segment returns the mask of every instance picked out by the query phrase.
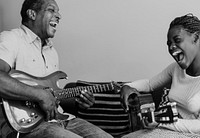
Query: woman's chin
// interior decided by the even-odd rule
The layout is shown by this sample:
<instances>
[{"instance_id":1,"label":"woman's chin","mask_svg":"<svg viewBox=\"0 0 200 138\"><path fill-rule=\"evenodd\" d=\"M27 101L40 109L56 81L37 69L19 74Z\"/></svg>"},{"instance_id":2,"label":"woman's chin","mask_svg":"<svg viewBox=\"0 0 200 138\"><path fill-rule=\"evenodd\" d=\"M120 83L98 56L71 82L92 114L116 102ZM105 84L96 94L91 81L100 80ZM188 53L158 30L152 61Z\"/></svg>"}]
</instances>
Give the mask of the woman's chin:
<instances>
[{"instance_id":1,"label":"woman's chin","mask_svg":"<svg viewBox=\"0 0 200 138\"><path fill-rule=\"evenodd\" d=\"M188 66L187 65L182 63L183 62L177 62L178 64L183 70L188 68Z\"/></svg>"}]
</instances>

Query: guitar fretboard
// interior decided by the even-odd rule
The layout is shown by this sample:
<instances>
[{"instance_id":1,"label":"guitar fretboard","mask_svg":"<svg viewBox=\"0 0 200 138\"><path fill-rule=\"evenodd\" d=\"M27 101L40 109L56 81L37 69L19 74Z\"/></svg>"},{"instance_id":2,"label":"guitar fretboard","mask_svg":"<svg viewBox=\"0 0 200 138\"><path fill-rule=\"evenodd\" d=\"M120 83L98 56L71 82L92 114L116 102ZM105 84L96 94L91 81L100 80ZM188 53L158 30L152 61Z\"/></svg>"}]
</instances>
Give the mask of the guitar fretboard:
<instances>
[{"instance_id":1,"label":"guitar fretboard","mask_svg":"<svg viewBox=\"0 0 200 138\"><path fill-rule=\"evenodd\" d=\"M79 86L71 88L69 88L61 90L55 91L55 93L54 93L56 98L58 99L69 98L79 96L81 91L83 90L87 90L93 93L99 93L107 91L111 91L114 90L114 87L112 83L110 83L106 84L93 85L89 86Z\"/></svg>"}]
</instances>

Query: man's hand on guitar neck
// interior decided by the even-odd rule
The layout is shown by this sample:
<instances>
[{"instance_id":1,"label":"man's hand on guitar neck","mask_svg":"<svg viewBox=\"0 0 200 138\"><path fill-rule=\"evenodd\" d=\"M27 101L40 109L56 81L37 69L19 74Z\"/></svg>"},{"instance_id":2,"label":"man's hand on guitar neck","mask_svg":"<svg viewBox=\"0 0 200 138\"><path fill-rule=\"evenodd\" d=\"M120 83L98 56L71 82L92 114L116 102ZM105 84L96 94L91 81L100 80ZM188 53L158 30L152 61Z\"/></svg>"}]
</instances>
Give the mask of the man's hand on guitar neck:
<instances>
[{"instance_id":1,"label":"man's hand on guitar neck","mask_svg":"<svg viewBox=\"0 0 200 138\"><path fill-rule=\"evenodd\" d=\"M80 96L76 98L76 100L79 104L79 107L85 109L90 107L94 104L95 100L95 99L92 92L86 90L82 90Z\"/></svg>"},{"instance_id":2,"label":"man's hand on guitar neck","mask_svg":"<svg viewBox=\"0 0 200 138\"><path fill-rule=\"evenodd\" d=\"M40 89L39 88L38 93L42 93L40 95L40 99L39 104L40 108L45 112L46 116L46 121L53 120L51 119L55 119L57 118L58 110L57 112L57 107L58 105L57 100L54 96L51 89Z\"/></svg>"}]
</instances>

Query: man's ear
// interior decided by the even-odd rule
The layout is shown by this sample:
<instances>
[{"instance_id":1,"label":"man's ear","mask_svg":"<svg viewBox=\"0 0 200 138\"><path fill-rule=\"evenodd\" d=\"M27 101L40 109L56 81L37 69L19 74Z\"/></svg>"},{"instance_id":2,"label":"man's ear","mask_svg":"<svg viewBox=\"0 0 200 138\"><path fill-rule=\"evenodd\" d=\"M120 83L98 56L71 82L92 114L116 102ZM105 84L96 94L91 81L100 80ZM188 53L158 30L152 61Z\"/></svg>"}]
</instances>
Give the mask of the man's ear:
<instances>
[{"instance_id":1,"label":"man's ear","mask_svg":"<svg viewBox=\"0 0 200 138\"><path fill-rule=\"evenodd\" d=\"M28 17L32 20L35 20L36 18L36 12L34 10L30 9L28 9L27 12Z\"/></svg>"},{"instance_id":2,"label":"man's ear","mask_svg":"<svg viewBox=\"0 0 200 138\"><path fill-rule=\"evenodd\" d=\"M199 38L199 34L198 33L194 33L194 42L196 43Z\"/></svg>"}]
</instances>

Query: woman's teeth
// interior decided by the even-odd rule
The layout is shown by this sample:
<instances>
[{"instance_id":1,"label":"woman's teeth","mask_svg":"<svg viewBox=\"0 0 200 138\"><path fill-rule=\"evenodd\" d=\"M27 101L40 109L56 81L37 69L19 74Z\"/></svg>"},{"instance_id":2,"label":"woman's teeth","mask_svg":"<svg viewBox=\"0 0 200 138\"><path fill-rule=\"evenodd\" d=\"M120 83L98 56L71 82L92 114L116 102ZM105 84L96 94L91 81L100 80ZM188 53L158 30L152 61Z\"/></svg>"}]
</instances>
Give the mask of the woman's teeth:
<instances>
[{"instance_id":1,"label":"woman's teeth","mask_svg":"<svg viewBox=\"0 0 200 138\"><path fill-rule=\"evenodd\" d=\"M184 57L183 53L180 51L176 51L172 53L172 55L176 60L176 61L180 62Z\"/></svg>"}]
</instances>

